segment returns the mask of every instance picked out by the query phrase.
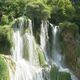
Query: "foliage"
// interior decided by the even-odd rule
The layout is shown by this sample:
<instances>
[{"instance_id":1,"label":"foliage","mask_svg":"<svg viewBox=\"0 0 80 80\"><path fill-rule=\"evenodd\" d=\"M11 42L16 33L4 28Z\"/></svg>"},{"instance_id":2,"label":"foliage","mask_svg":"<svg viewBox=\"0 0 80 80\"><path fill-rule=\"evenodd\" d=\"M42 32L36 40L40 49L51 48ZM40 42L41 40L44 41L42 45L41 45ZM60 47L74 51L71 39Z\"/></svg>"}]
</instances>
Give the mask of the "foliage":
<instances>
[{"instance_id":1,"label":"foliage","mask_svg":"<svg viewBox=\"0 0 80 80\"><path fill-rule=\"evenodd\" d=\"M26 4L27 9L26 7L27 15L28 16L31 18L45 19L49 18L50 16L51 11L51 7L49 6L45 3L44 2L43 0L42 1L38 0L37 1L35 0L33 1L28 1L27 6ZM36 15L36 16L35 17L35 15Z\"/></svg>"},{"instance_id":2,"label":"foliage","mask_svg":"<svg viewBox=\"0 0 80 80\"><path fill-rule=\"evenodd\" d=\"M73 5L75 9L75 12L74 16L72 20L72 22L74 22L78 25L80 26L80 0L70 0L72 1L72 5Z\"/></svg>"},{"instance_id":3,"label":"foliage","mask_svg":"<svg viewBox=\"0 0 80 80\"><path fill-rule=\"evenodd\" d=\"M9 73L7 65L2 56L0 54L0 80L10 80L9 77Z\"/></svg>"},{"instance_id":4,"label":"foliage","mask_svg":"<svg viewBox=\"0 0 80 80\"><path fill-rule=\"evenodd\" d=\"M8 15L12 17L13 16L14 17L18 17L24 14L24 9L26 2L25 4L25 0L0 0L0 6L1 4L0 9L3 13L4 14Z\"/></svg>"},{"instance_id":5,"label":"foliage","mask_svg":"<svg viewBox=\"0 0 80 80\"><path fill-rule=\"evenodd\" d=\"M23 15L26 15L30 17L31 18L35 16L35 17L42 18L49 18L50 16L50 9L51 11L50 6L49 6L45 3L48 1L40 0L36 0L38 1L34 0L33 1L31 0L10 0L12 1L8 0L3 0L5 1L1 0L0 3L1 7L0 5L0 11L1 11L5 14L6 14L11 17L13 16L14 17L19 17Z\"/></svg>"},{"instance_id":6,"label":"foliage","mask_svg":"<svg viewBox=\"0 0 80 80\"><path fill-rule=\"evenodd\" d=\"M71 23L71 22L66 21L64 22L59 24L60 28L62 29L66 29L70 30L74 32L74 31L78 31L78 27L75 23Z\"/></svg>"},{"instance_id":7,"label":"foliage","mask_svg":"<svg viewBox=\"0 0 80 80\"><path fill-rule=\"evenodd\" d=\"M76 23L78 25L80 25L80 18L79 20L80 16L80 7L79 9L80 5L80 1L76 0L78 1L68 0L0 0L0 12L2 12L2 14L9 15L7 16L11 19L25 15L32 19L35 18L39 19L37 20L42 19L50 19L51 22L55 24L57 24L64 21L68 21Z\"/></svg>"},{"instance_id":8,"label":"foliage","mask_svg":"<svg viewBox=\"0 0 80 80\"><path fill-rule=\"evenodd\" d=\"M70 0L52 0L51 4L53 8L52 9L51 19L52 23L58 24L59 23L67 20L70 21L71 21L73 17L75 12L75 8L74 7L71 3Z\"/></svg>"}]
</instances>

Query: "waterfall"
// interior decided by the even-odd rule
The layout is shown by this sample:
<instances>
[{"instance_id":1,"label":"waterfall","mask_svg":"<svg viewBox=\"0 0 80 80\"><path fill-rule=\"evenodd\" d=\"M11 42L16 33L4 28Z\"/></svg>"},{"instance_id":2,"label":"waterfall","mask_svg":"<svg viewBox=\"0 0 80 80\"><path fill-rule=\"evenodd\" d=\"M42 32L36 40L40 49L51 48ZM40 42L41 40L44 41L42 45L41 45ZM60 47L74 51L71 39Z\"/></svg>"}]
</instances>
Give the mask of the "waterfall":
<instances>
[{"instance_id":1,"label":"waterfall","mask_svg":"<svg viewBox=\"0 0 80 80\"><path fill-rule=\"evenodd\" d=\"M22 22L20 23L18 23L20 24L16 26L15 24L14 28L13 39L14 43L13 41L14 46L13 57L14 60L17 61L21 59L22 58L22 54L23 50L22 52L23 44L23 40L22 40L20 32L22 32L23 28L22 29L23 24L23 20L21 17L20 19ZM17 28L19 25L19 29Z\"/></svg>"},{"instance_id":2,"label":"waterfall","mask_svg":"<svg viewBox=\"0 0 80 80\"><path fill-rule=\"evenodd\" d=\"M48 27L49 25L47 21L42 21L41 27L40 40L40 46L37 44L35 39L33 35L32 26L32 21L29 19L28 18L25 25L24 18L19 18L17 23L15 23L13 33L13 39L12 56L13 61L14 59L15 65L15 70L13 73L10 69L10 80L53 80L50 77L50 71L52 67L55 68L55 65L57 69L58 67L58 72L63 72L70 73L71 77L71 80L78 80L72 72L66 67L64 69L63 57L60 51L59 41L58 37L58 33L59 31L58 32L59 27L57 26L54 27L51 23L52 35L51 34L52 38L52 42L51 47L52 47L50 53L49 51L49 54L47 50L49 46L48 41L49 43ZM51 52L51 57L48 57L48 53L49 55ZM44 53L42 53L43 55L41 55L41 49ZM61 76L57 74L59 74L60 73L56 74L58 75L57 77ZM43 63L44 63L44 65L40 65ZM51 63L48 62L51 60ZM25 27L26 29L24 29L24 25ZM43 62L43 58L45 59ZM45 58L43 57L44 54ZM25 32L23 31L25 30ZM42 58L42 62L41 60Z\"/></svg>"},{"instance_id":3,"label":"waterfall","mask_svg":"<svg viewBox=\"0 0 80 80\"><path fill-rule=\"evenodd\" d=\"M54 27L52 24L52 29L53 39L53 43L52 48L53 46L52 55L52 60L53 58L52 62L56 63L57 67L59 67L59 72L66 72L70 73L71 77L71 80L78 80L76 76L66 67L67 68L64 68L63 59L63 57L60 52L59 42L58 35L58 31L59 27L57 26Z\"/></svg>"},{"instance_id":4,"label":"waterfall","mask_svg":"<svg viewBox=\"0 0 80 80\"><path fill-rule=\"evenodd\" d=\"M16 69L14 73L12 75L10 80L44 80L43 77L42 72L42 68L41 68L38 66L33 65L32 63L36 63L32 61L34 61L34 57L33 44L33 38L32 34L33 36L32 31L32 24L30 20L28 20L28 24L29 22L28 26L30 30L30 32L26 32L25 34L22 34L24 24L24 20L25 19L21 18L19 20L18 26L16 23L14 27L13 38L13 51L12 49L13 54L14 55L12 55L16 65ZM28 48L29 50L29 60L27 60L23 57L24 53L23 55L24 38L27 39L28 39L28 44L26 44L30 46Z\"/></svg>"},{"instance_id":5,"label":"waterfall","mask_svg":"<svg viewBox=\"0 0 80 80\"><path fill-rule=\"evenodd\" d=\"M62 56L59 51L58 45L59 45L57 37L57 33L58 29L57 30L58 26L54 26L56 27L53 27L53 55L52 55L54 60L59 67L61 67L62 64L61 63Z\"/></svg>"}]
</instances>

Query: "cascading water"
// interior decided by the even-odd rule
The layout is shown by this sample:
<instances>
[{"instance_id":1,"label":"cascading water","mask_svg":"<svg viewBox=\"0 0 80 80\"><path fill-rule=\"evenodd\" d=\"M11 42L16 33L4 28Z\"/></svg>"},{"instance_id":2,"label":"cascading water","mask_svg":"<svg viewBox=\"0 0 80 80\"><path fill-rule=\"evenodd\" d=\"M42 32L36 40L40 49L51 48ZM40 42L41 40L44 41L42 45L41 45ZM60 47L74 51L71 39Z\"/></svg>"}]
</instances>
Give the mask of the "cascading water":
<instances>
[{"instance_id":1,"label":"cascading water","mask_svg":"<svg viewBox=\"0 0 80 80\"><path fill-rule=\"evenodd\" d=\"M29 32L25 33L24 38L24 45L29 45L26 47L28 48L27 52L29 55L28 54L28 59L30 63L31 64L35 65L39 65L39 63L37 57L37 53L35 56L35 49L34 51L35 45L35 40L33 36L32 28L32 24L31 20L28 19L29 25L28 23L29 27ZM27 43L28 44L26 44L26 43Z\"/></svg>"},{"instance_id":2,"label":"cascading water","mask_svg":"<svg viewBox=\"0 0 80 80\"><path fill-rule=\"evenodd\" d=\"M58 26L54 26L56 27L53 27L53 52L52 50L53 54L52 57L53 55L53 59L60 68L61 66L61 62L62 56L59 51L58 47L57 34L57 30Z\"/></svg>"},{"instance_id":3,"label":"cascading water","mask_svg":"<svg viewBox=\"0 0 80 80\"><path fill-rule=\"evenodd\" d=\"M13 32L14 45L17 45L15 46L14 46L13 57L15 61L20 60L22 57L22 51L23 45L23 41L21 37L20 32L19 30L15 30L14 34Z\"/></svg>"},{"instance_id":4,"label":"cascading water","mask_svg":"<svg viewBox=\"0 0 80 80\"><path fill-rule=\"evenodd\" d=\"M42 21L41 28L40 41L40 45L43 51L47 62L49 61L48 58L47 53L46 55L47 51L47 45L46 47L48 40L48 22L46 21Z\"/></svg>"},{"instance_id":5,"label":"cascading water","mask_svg":"<svg viewBox=\"0 0 80 80\"><path fill-rule=\"evenodd\" d=\"M35 44L35 40L33 34L32 28L32 24L31 20L28 19L28 26L25 27L27 27L27 31L24 33L23 29L25 24L24 23L24 19L22 18L20 18L18 23L17 24L16 23L14 27L13 38L13 51L12 49L13 54L12 56L14 60L15 64L15 69L14 73L10 71L11 75L10 73L10 80L53 80L50 77L50 71L53 65L54 66L55 66L59 68L59 72L66 72L71 74L71 78L73 78L70 80L78 80L71 72L68 68L64 68L64 63L62 61L63 57L60 52L59 44L58 35L57 36L58 32L58 28L60 27L56 26L54 28L52 24L52 37L53 37L52 39L53 41L51 45L53 50L51 50L51 54L52 54L51 58L49 57L48 57L47 53L50 54L47 51L47 47L50 45L47 45L48 40L49 42L48 37L48 23L46 21L42 21L41 27L40 42L41 42L40 46L42 49L44 53L46 60L48 63L46 65L48 66L46 67L41 68L40 65L39 61L40 57L38 53L36 53L36 49L39 49L35 47L37 47L37 44ZM50 59L52 64L49 64L48 65ZM56 78L55 80L57 80ZM60 80L59 78L58 80Z\"/></svg>"},{"instance_id":6,"label":"cascading water","mask_svg":"<svg viewBox=\"0 0 80 80\"><path fill-rule=\"evenodd\" d=\"M13 44L14 42L13 51L13 58L15 62L16 66L16 69L14 73L12 74L11 79L12 80L43 80L42 72L42 68L41 68L38 66L33 65L30 63L33 63L33 60L32 60L34 56L33 53L33 42L32 39L33 41L32 37L32 36L31 36L27 33L25 33L26 37L25 38L27 37L29 40L29 45L28 43L29 47L30 59L31 60L27 61L23 58L23 45L24 47L23 42L24 44L23 39L23 34L21 34L21 33L23 29L24 23L23 25L24 21L23 18L20 18L19 21L20 21L18 27L16 24L15 26L13 34ZM31 24L30 20L29 23L29 27L32 27ZM31 29L33 28L30 28L31 32L32 30ZM32 33L30 34L32 35Z\"/></svg>"}]
</instances>

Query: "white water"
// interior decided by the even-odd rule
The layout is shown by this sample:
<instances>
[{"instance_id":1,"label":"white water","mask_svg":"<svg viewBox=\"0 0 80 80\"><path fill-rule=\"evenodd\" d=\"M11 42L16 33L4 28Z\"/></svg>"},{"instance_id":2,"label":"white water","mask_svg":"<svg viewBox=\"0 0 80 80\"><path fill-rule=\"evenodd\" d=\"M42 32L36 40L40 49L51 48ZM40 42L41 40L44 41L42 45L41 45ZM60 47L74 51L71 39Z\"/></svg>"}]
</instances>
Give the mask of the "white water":
<instances>
[{"instance_id":1,"label":"white water","mask_svg":"<svg viewBox=\"0 0 80 80\"><path fill-rule=\"evenodd\" d=\"M41 28L40 41L40 45L43 51L47 62L49 61L46 53L47 53L47 45L46 47L48 40L48 25L47 21L42 21Z\"/></svg>"},{"instance_id":2,"label":"white water","mask_svg":"<svg viewBox=\"0 0 80 80\"><path fill-rule=\"evenodd\" d=\"M26 61L23 57L23 42L24 44L23 39L23 35L21 35L21 33L23 29L22 26L23 28L23 19L19 19L21 20L19 24L19 28L18 29L16 25L13 33L13 44L14 42L13 51L13 58L16 64L16 68L15 73L11 74L11 78L10 76L11 79L9 80L43 80L42 72L42 68L41 68L38 66L32 65L34 57L33 59L34 55L33 54L34 51L33 50L33 37L31 35L32 35L32 31L30 35L27 33L24 35L26 35L25 39L26 37L29 41L29 45L28 43L29 47L29 53L30 53L29 57L30 57L29 61ZM29 22L29 27L33 27L31 25L31 24L30 20ZM31 29L33 28L29 28Z\"/></svg>"},{"instance_id":3,"label":"white water","mask_svg":"<svg viewBox=\"0 0 80 80\"><path fill-rule=\"evenodd\" d=\"M14 46L13 57L14 60L17 61L21 59L22 59L22 51L23 45L23 41L21 37L20 32L19 30L18 30L14 32L13 35Z\"/></svg>"},{"instance_id":4,"label":"white water","mask_svg":"<svg viewBox=\"0 0 80 80\"><path fill-rule=\"evenodd\" d=\"M56 27L53 27L53 55L52 55L54 60L59 67L61 67L61 63L62 55L60 54L57 46L58 46L57 35L57 30L58 26L54 26Z\"/></svg>"}]
</instances>

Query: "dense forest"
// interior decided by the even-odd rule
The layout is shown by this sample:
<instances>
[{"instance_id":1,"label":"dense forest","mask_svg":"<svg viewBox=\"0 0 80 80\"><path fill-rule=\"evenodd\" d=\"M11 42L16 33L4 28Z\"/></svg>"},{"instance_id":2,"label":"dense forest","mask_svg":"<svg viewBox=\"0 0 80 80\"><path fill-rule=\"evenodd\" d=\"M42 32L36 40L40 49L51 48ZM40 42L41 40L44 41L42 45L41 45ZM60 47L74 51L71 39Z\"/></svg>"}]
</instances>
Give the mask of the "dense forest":
<instances>
[{"instance_id":1,"label":"dense forest","mask_svg":"<svg viewBox=\"0 0 80 80\"><path fill-rule=\"evenodd\" d=\"M35 42L32 44L36 44L39 46L33 49L35 49L38 51L35 51L36 55L38 54L39 58L39 61L40 67L44 68L45 67L49 65L45 65L45 61L43 55L45 56L44 51L41 51L40 46L40 44L41 24L43 22L45 26L46 22L49 23L48 28L48 41L44 41L46 42L46 46L48 45L46 52L47 56L50 56L52 59L52 54L50 54L54 47L52 47L52 41L54 41L54 38L52 38L52 29L51 25L55 26L59 26L58 31L59 31L58 38L61 55L64 55L65 57L64 61L66 66L72 71L75 76L80 80L80 0L0 0L0 80L39 80L37 79L10 79L9 77L9 73L10 75L8 68L7 70L8 66L7 67L8 63L12 69L13 73L14 72L15 66L16 64L12 57L6 57L8 56L12 56L12 51L11 53L12 46L14 46L12 35L13 35L13 32L16 32L15 27L15 26L20 27L20 25L18 24L22 23L24 29L21 32L21 36L23 36L23 45L24 49L23 53L24 53L23 57L29 59L29 54L26 54L29 52L27 52L29 47L28 45L30 45L28 40L27 38L27 42L24 38L26 31L27 33L31 32L27 29L28 26L29 28L29 23L28 19L30 19L32 22L32 27L33 35L35 39ZM49 73L50 73L50 78L51 76L50 80L68 80L72 80L72 79L65 77L60 78L61 75L62 76L66 74L64 73L62 73L58 76L59 78L56 79L57 69L54 69L52 65L52 64L47 63L52 67ZM24 18L24 23L20 22L19 18L22 17ZM41 80L49 80L50 79L45 78L46 79L38 79ZM32 51L32 46L30 48ZM5 63L6 61L7 63L7 64ZM66 73L67 77L68 75ZM30 38L32 39L31 36ZM17 46L16 43L15 45ZM26 48L27 46L28 48ZM26 26L27 24L27 27ZM45 74L46 76L46 73Z\"/></svg>"},{"instance_id":2,"label":"dense forest","mask_svg":"<svg viewBox=\"0 0 80 80\"><path fill-rule=\"evenodd\" d=\"M79 20L80 14L79 16L80 11L79 13L80 1L78 0L64 0L66 1L60 0L1 0L0 3L0 20L2 16L2 15L6 15L10 21L15 18L17 18L21 16L25 16L30 18L32 19L36 18L37 19L49 19L52 23L57 24L61 23L62 22L67 21L77 24L79 27L80 23L79 25Z\"/></svg>"}]
</instances>

